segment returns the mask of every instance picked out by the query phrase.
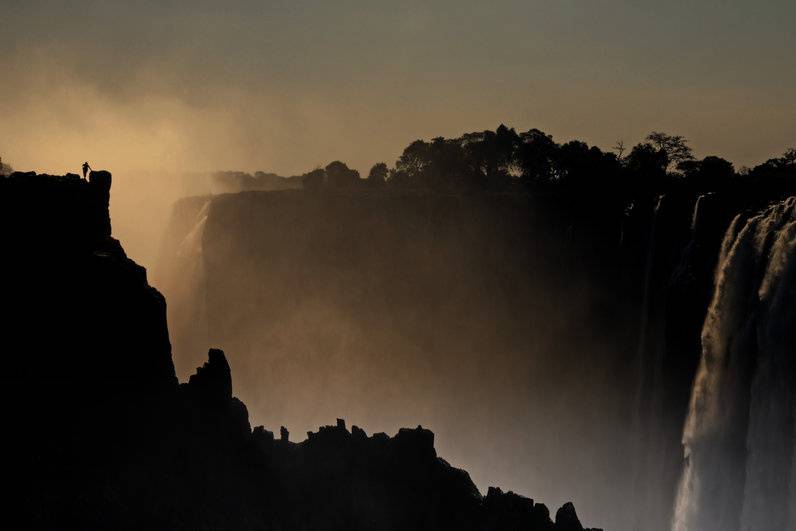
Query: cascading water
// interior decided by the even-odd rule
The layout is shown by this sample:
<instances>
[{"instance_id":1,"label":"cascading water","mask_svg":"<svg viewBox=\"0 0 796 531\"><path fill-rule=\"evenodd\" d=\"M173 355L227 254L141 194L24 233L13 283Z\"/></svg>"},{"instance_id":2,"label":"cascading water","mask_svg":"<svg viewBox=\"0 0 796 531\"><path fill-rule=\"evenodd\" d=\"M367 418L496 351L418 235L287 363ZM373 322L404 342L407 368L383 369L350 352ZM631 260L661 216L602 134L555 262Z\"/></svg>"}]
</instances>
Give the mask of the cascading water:
<instances>
[{"instance_id":1,"label":"cascading water","mask_svg":"<svg viewBox=\"0 0 796 531\"><path fill-rule=\"evenodd\" d=\"M692 217L691 228L692 234L696 231L698 222L700 217L701 207L704 199L714 194L710 193L706 193L704 194L700 194L697 199L693 210Z\"/></svg>"},{"instance_id":2,"label":"cascading water","mask_svg":"<svg viewBox=\"0 0 796 531\"><path fill-rule=\"evenodd\" d=\"M659 213L666 194L661 194L657 198L653 207L647 244L643 282L642 302L639 325L638 344L636 355L636 387L634 414L634 446L633 465L635 469L633 475L633 489L638 509L635 515L634 529L641 529L641 522L648 517L652 497L649 491L649 477L652 469L650 444L653 437L649 409L651 405L648 387L653 384L652 379L654 353L651 354L648 343L648 331L651 311L650 298Z\"/></svg>"},{"instance_id":3,"label":"cascading water","mask_svg":"<svg viewBox=\"0 0 796 531\"><path fill-rule=\"evenodd\" d=\"M678 491L672 527L674 531L732 531L795 530L796 489L794 469L794 354L796 340L796 198L790 198L753 217L736 216L725 235L715 275L713 296L702 331L702 355L693 386L690 406L684 429L685 464Z\"/></svg>"},{"instance_id":4,"label":"cascading water","mask_svg":"<svg viewBox=\"0 0 796 531\"><path fill-rule=\"evenodd\" d=\"M178 258L188 260L197 258L201 256L202 248L202 239L204 231L204 227L207 221L211 200L206 200L203 205L196 215L195 221L193 227L178 245L177 254Z\"/></svg>"},{"instance_id":5,"label":"cascading water","mask_svg":"<svg viewBox=\"0 0 796 531\"><path fill-rule=\"evenodd\" d=\"M207 320L206 289L203 249L204 234L210 210L211 200L206 200L198 211L190 214L191 230L176 245L176 252L170 269L173 273L163 279L167 287L170 302L179 301L179 306L169 306L169 320L175 345L174 352L178 370L190 370L202 360L196 356L209 348ZM180 307L181 311L172 311L176 307Z\"/></svg>"}]
</instances>

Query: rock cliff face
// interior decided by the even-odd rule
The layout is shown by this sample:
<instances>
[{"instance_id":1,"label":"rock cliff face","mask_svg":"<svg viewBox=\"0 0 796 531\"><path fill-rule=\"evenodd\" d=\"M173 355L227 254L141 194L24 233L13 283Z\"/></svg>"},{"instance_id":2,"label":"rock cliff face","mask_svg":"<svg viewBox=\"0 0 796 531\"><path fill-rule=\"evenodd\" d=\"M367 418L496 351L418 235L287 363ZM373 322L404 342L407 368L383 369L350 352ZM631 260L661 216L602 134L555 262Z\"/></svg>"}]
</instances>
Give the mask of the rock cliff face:
<instances>
[{"instance_id":1,"label":"rock cliff face","mask_svg":"<svg viewBox=\"0 0 796 531\"><path fill-rule=\"evenodd\" d=\"M237 388L254 417L267 424L288 423L308 429L339 411L375 431L386 429L380 422L416 411L417 422L438 427L442 452L467 466L478 485L507 484L518 490L541 492L561 503L574 496L580 510L609 527L620 528L632 506L634 470L627 457L637 450L634 435L637 414L641 312L645 291L650 305L662 309L669 277L689 239L694 196L671 197L661 202L657 242L650 254L649 237L656 197L625 211L619 200L553 196L533 197L502 194L461 195L384 191L310 193L288 192L254 192L185 199L176 204L158 283L170 297L175 359L180 372L196 365L195 353L215 344L227 345L237 377ZM657 341L666 329L658 309L647 318L649 342ZM644 277L648 256L651 264L648 289Z\"/></svg>"},{"instance_id":2,"label":"rock cliff face","mask_svg":"<svg viewBox=\"0 0 796 531\"><path fill-rule=\"evenodd\" d=\"M3 378L14 381L80 384L81 392L111 387L119 391L138 393L168 390L176 385L166 322L165 301L158 292L147 284L146 271L127 257L118 241L112 239L107 207L110 187L110 173L94 172L89 183L74 176L57 177L16 173L0 182L0 236L6 257L2 265L6 286L5 338L17 346L17 355L9 359Z\"/></svg>"},{"instance_id":3,"label":"rock cliff face","mask_svg":"<svg viewBox=\"0 0 796 531\"><path fill-rule=\"evenodd\" d=\"M682 429L701 349L700 335L713 288L713 276L724 232L737 212L758 209L790 190L728 190L704 195L683 187L658 196L625 200L619 197L463 195L399 192L251 192L184 199L176 204L157 280L172 300L172 329L178 370L197 365L196 354L213 343L228 346L239 389L256 419L309 425L342 410L369 425L408 409L418 412L419 420L443 431L442 450L465 463L479 484L489 484L491 477L554 497L573 496L584 514L617 529L668 530L682 466ZM532 462L515 458L531 454Z\"/></svg>"},{"instance_id":4,"label":"rock cliff face","mask_svg":"<svg viewBox=\"0 0 796 531\"><path fill-rule=\"evenodd\" d=\"M436 455L433 432L420 428L400 430L394 438L380 433L370 436L356 426L349 431L341 419L298 443L289 442L285 429L278 440L263 427L250 428L246 407L234 397L229 363L221 350L211 350L207 360L186 383L178 383L172 363L163 297L147 283L146 272L125 256L122 246L111 237L108 209L111 174L95 172L87 182L72 175L61 177L19 173L0 180L0 239L5 255L0 272L6 281L2 318L5 353L1 386L0 409L6 429L3 443L6 485L12 486L4 516L28 529L310 529L314 530L363 529L582 530L572 505L563 506L552 521L546 508L526 498L492 489L482 498L465 471L454 468Z\"/></svg>"},{"instance_id":5,"label":"rock cliff face","mask_svg":"<svg viewBox=\"0 0 796 531\"><path fill-rule=\"evenodd\" d=\"M345 416L371 431L386 431L396 424L419 423L436 427L440 451L456 463L466 463L477 485L503 484L524 492L542 492L558 504L574 498L579 510L609 527L618 491L629 495L630 481L625 458L628 452L627 419L631 417L638 301L641 297L639 241L644 241L646 212L638 208L640 223L627 225L621 247L622 209L549 198L365 190L356 192L251 192L185 199L176 204L161 266L154 277L171 302L169 316L178 372L183 375L200 361L195 353L224 344L236 377L236 389L259 424L288 424L305 432L335 416ZM618 486L616 490L601 488L605 481Z\"/></svg>"}]
</instances>

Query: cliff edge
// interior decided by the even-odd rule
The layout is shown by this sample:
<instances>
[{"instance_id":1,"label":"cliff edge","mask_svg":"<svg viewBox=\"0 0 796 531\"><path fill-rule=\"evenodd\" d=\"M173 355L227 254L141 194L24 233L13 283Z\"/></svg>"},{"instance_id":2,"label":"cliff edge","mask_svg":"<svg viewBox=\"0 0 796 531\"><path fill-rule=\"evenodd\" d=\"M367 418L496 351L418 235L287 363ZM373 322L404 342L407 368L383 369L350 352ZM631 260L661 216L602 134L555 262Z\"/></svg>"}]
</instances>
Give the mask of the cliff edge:
<instances>
[{"instance_id":1,"label":"cliff edge","mask_svg":"<svg viewBox=\"0 0 796 531\"><path fill-rule=\"evenodd\" d=\"M13 486L5 513L28 529L316 529L448 529L497 530L510 529L579 531L583 529L570 503L559 509L553 520L544 504L494 488L483 498L466 473L451 466L435 454L433 433L422 428L400 430L393 438L383 434L370 435L342 420L309 434L304 442L292 443L286 428L276 437L263 427L250 428L246 406L234 397L230 369L223 351L211 350L206 363L185 383L177 382L171 357L164 298L147 283L146 271L127 257L118 241L112 238L108 206L112 175L94 171L87 182L74 175L56 176L16 173L0 180L0 235L5 257L0 268L6 287L1 320L4 351L0 405L6 427L4 442L7 484Z\"/></svg>"}]
</instances>

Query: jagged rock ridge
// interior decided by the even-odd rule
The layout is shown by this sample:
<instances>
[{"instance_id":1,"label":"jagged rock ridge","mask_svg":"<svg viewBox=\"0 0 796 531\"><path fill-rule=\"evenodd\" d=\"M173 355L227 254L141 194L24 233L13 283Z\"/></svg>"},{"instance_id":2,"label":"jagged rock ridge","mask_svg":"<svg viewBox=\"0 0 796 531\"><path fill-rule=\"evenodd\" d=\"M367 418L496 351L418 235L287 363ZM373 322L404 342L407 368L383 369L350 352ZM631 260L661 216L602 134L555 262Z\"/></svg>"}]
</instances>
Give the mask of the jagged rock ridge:
<instances>
[{"instance_id":1,"label":"jagged rock ridge","mask_svg":"<svg viewBox=\"0 0 796 531\"><path fill-rule=\"evenodd\" d=\"M108 203L111 175L95 171L87 182L72 174L62 177L17 173L0 180L0 237L7 257L0 267L8 288L2 315L5 355L0 401L8 432L3 443L5 455L13 456L6 469L7 484L13 486L6 514L29 529L475 529L582 530L572 505L566 504L551 521L547 508L521 496L493 489L483 498L465 472L452 467L436 455L433 432L420 428L400 430L396 436L371 435L339 420L335 426L324 427L300 443L289 442L285 429L278 440L263 427L250 428L246 406L233 396L230 369L222 350L211 350L207 362L184 384L177 383L171 358L163 297L147 283L145 270L126 257L120 244L111 237Z\"/></svg>"}]
</instances>

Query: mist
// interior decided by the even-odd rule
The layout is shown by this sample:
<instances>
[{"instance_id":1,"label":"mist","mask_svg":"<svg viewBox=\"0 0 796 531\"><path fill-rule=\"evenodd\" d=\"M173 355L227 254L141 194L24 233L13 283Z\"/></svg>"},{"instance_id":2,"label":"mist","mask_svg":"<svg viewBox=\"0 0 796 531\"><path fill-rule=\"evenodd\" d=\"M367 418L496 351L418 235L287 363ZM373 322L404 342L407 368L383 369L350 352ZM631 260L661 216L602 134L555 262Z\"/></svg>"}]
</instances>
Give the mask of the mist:
<instances>
[{"instance_id":1,"label":"mist","mask_svg":"<svg viewBox=\"0 0 796 531\"><path fill-rule=\"evenodd\" d=\"M618 232L615 221L558 225L554 206L541 201L532 206L503 196L482 201L455 195L319 195L299 191L250 193L183 200L174 209L161 263L152 277L169 299L169 321L177 371L184 378L200 363L206 348L224 345L236 378L235 392L247 405L253 422L274 430L284 424L296 441L339 416L369 432L395 433L396 426L420 424L435 431L439 453L455 466L465 467L482 491L495 484L560 504L572 499L587 518L613 528L626 528L631 510L617 505L629 492L633 469L626 465L632 442L633 364L635 317L613 301L621 255L614 255ZM633 273L625 285L627 301L637 300L642 283ZM603 270L590 271L588 265L601 261Z\"/></svg>"}]
</instances>

